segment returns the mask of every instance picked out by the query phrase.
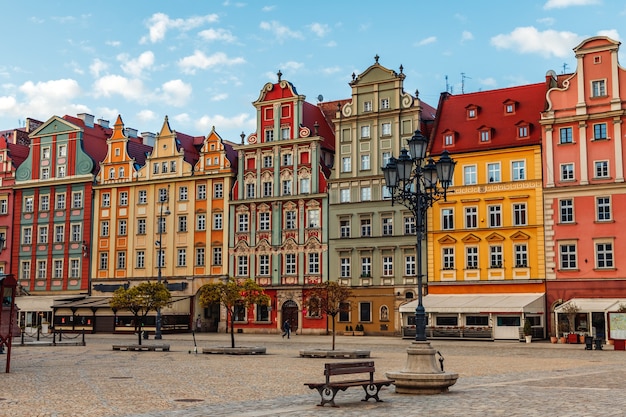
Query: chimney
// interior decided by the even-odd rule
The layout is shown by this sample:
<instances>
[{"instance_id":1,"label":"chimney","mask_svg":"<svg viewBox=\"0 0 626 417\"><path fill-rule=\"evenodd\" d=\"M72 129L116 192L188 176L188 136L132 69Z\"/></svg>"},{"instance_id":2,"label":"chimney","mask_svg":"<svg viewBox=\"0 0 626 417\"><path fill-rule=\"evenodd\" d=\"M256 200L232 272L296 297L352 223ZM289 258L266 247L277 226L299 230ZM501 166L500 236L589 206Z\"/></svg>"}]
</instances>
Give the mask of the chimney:
<instances>
[{"instance_id":1,"label":"chimney","mask_svg":"<svg viewBox=\"0 0 626 417\"><path fill-rule=\"evenodd\" d=\"M133 128L124 128L124 134L129 138L136 138L137 136L138 130Z\"/></svg>"},{"instance_id":2,"label":"chimney","mask_svg":"<svg viewBox=\"0 0 626 417\"><path fill-rule=\"evenodd\" d=\"M155 146L155 142L156 134L151 132L142 132L141 135L143 139L143 144L146 145L153 147Z\"/></svg>"},{"instance_id":3,"label":"chimney","mask_svg":"<svg viewBox=\"0 0 626 417\"><path fill-rule=\"evenodd\" d=\"M102 119L98 119L97 122L102 128L108 129L109 127L109 121L107 120Z\"/></svg>"},{"instance_id":4,"label":"chimney","mask_svg":"<svg viewBox=\"0 0 626 417\"><path fill-rule=\"evenodd\" d=\"M86 127L94 128L94 116L86 113L81 113L76 116L83 121Z\"/></svg>"}]
</instances>

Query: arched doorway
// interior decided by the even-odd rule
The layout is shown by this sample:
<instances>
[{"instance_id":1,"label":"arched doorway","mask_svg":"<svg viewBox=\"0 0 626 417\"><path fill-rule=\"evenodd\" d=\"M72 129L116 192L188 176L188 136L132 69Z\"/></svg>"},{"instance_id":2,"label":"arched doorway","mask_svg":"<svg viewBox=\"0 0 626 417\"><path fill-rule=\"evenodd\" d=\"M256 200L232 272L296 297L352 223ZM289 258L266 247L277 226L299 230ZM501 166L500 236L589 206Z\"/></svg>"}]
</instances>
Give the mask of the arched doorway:
<instances>
[{"instance_id":1,"label":"arched doorway","mask_svg":"<svg viewBox=\"0 0 626 417\"><path fill-rule=\"evenodd\" d=\"M282 309L282 319L281 328L286 319L289 321L291 332L295 333L298 328L298 306L296 302L292 300L288 300L283 304Z\"/></svg>"}]
</instances>

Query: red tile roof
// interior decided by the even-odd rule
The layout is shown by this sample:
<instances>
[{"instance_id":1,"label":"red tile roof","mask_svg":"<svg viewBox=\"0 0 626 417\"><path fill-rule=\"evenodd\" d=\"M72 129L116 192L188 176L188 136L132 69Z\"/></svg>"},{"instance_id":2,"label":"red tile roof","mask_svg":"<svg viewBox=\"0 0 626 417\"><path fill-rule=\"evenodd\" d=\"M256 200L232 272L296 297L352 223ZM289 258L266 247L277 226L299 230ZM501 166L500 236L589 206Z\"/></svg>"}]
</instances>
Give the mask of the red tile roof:
<instances>
[{"instance_id":1,"label":"red tile roof","mask_svg":"<svg viewBox=\"0 0 626 417\"><path fill-rule=\"evenodd\" d=\"M83 150L95 161L93 173L97 173L100 167L99 162L103 161L106 156L108 151L107 140L112 134L113 130L110 128L105 128L98 124L94 124L93 127L87 126L83 120L77 117L66 115L62 118L82 128L83 128Z\"/></svg>"}]
</instances>

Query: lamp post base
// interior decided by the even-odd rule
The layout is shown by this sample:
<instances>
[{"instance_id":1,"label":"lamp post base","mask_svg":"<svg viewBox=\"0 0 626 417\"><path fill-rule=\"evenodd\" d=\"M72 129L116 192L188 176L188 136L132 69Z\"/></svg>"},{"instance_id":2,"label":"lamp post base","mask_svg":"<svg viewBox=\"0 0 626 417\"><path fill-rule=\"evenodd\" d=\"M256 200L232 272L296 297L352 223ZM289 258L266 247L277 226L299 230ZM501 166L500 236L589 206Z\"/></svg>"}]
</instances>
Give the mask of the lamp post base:
<instances>
[{"instance_id":1,"label":"lamp post base","mask_svg":"<svg viewBox=\"0 0 626 417\"><path fill-rule=\"evenodd\" d=\"M449 387L455 384L458 378L458 373L443 372L437 364L436 356L436 350L431 347L429 341L414 341L407 350L407 360L405 368L400 371L392 371L385 374L387 378L395 380L395 392L401 394L408 394L423 395L438 394L447 392Z\"/></svg>"}]
</instances>

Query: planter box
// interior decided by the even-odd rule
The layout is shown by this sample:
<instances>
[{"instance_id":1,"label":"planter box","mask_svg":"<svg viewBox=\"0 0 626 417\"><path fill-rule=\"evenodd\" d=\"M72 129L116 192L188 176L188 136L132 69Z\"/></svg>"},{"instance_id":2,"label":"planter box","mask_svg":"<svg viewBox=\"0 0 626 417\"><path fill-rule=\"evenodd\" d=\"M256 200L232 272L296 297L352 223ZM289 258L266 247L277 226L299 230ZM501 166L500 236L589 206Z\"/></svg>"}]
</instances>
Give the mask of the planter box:
<instances>
[{"instance_id":1,"label":"planter box","mask_svg":"<svg viewBox=\"0 0 626 417\"><path fill-rule=\"evenodd\" d=\"M571 344L578 344L579 342L579 338L577 334L573 333L567 335L567 342Z\"/></svg>"}]
</instances>

